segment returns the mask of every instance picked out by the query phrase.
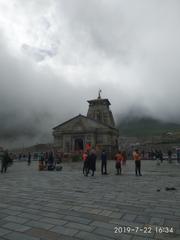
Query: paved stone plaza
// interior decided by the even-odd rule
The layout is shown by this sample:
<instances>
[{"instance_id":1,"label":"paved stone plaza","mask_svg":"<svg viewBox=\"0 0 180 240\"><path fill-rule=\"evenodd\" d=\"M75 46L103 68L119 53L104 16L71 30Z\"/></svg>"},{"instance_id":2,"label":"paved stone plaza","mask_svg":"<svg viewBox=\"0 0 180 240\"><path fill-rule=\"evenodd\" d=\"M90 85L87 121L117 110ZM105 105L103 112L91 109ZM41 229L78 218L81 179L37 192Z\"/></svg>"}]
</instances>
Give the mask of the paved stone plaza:
<instances>
[{"instance_id":1,"label":"paved stone plaza","mask_svg":"<svg viewBox=\"0 0 180 240\"><path fill-rule=\"evenodd\" d=\"M160 166L156 166L156 161L142 161L142 169L143 177L138 177L134 176L134 162L129 160L124 170L122 176L115 176L114 162L109 163L109 176L101 176L99 171L100 167L98 161L95 177L86 177L82 176L81 163L75 163L63 164L63 172L39 172L37 169L37 162L33 162L29 168L25 162L15 162L8 170L8 174L0 174L0 240L4 239L13 240L57 240L61 239L68 240L76 240L80 239L87 240L105 240L112 239L135 240L146 240L155 239L166 240L173 239L180 240L180 164L178 167L175 163L169 164L165 162ZM155 227L173 227L174 233L155 233ZM166 191L164 187L174 187L178 190ZM126 228L120 228L123 226L130 227L130 233L125 233ZM144 233L147 229L150 233ZM123 233L119 233L122 229Z\"/></svg>"}]
</instances>

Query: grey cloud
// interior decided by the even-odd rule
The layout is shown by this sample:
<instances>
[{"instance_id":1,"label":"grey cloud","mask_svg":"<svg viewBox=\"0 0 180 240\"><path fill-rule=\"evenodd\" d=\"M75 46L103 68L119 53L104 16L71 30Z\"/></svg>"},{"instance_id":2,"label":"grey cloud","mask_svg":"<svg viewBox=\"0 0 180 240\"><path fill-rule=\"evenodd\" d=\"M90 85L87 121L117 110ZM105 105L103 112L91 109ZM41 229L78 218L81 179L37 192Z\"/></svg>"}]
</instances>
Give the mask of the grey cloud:
<instances>
[{"instance_id":1,"label":"grey cloud","mask_svg":"<svg viewBox=\"0 0 180 240\"><path fill-rule=\"evenodd\" d=\"M148 1L140 0L136 1L108 0L97 1L71 0L53 1L49 0L28 2L16 0L27 14L28 21L32 15L39 24L33 36L38 41L38 45L24 41L21 46L25 54L16 56L16 51L11 48L3 31L1 35L0 46L0 62L1 66L0 77L0 143L16 145L29 144L40 141L47 142L52 140L51 129L57 124L79 113L86 114L88 106L86 100L97 97L98 88L103 88L102 96L109 98L112 104L111 108L117 120L123 118L127 115L138 116L149 116L166 121L180 122L180 113L179 88L180 70L179 66L180 52L179 44L180 40L180 17L179 13L180 7L179 1Z\"/></svg>"},{"instance_id":2,"label":"grey cloud","mask_svg":"<svg viewBox=\"0 0 180 240\"><path fill-rule=\"evenodd\" d=\"M42 49L35 47L30 46L27 44L23 44L22 47L23 52L31 57L32 57L37 61L42 61L47 57L52 57L56 55L57 53L57 48L53 47L50 49Z\"/></svg>"}]
</instances>

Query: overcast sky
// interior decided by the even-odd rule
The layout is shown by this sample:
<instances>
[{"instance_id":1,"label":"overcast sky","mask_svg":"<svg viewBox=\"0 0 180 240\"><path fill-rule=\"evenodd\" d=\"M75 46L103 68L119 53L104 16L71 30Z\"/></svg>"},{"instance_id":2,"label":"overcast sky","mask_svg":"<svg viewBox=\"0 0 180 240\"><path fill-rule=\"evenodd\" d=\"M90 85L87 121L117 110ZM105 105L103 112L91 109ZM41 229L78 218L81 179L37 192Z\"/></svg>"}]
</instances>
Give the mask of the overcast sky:
<instances>
[{"instance_id":1,"label":"overcast sky","mask_svg":"<svg viewBox=\"0 0 180 240\"><path fill-rule=\"evenodd\" d=\"M131 113L144 116L150 116L167 121L173 121L180 122L180 16L180 0L174 0L62 0L0 0L0 129L0 145L20 145L51 141L52 127L80 113L86 114L88 107L86 100L96 98L100 87L102 91L102 97L109 98L112 104L111 108L115 116L116 121L123 116Z\"/></svg>"}]
</instances>

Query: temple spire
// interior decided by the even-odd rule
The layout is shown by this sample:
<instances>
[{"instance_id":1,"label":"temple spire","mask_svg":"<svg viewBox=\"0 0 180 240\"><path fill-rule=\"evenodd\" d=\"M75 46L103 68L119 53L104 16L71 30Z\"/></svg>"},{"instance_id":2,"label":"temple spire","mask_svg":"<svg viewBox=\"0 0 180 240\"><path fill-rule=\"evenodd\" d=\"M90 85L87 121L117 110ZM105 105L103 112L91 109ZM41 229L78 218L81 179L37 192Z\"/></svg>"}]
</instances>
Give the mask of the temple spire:
<instances>
[{"instance_id":1,"label":"temple spire","mask_svg":"<svg viewBox=\"0 0 180 240\"><path fill-rule=\"evenodd\" d=\"M113 127L115 127L114 119L111 111L109 107L110 103L108 99L101 98L101 94L102 90L100 88L98 92L98 99L88 100L89 106L88 112L86 116L92 119L93 119L110 126Z\"/></svg>"}]
</instances>

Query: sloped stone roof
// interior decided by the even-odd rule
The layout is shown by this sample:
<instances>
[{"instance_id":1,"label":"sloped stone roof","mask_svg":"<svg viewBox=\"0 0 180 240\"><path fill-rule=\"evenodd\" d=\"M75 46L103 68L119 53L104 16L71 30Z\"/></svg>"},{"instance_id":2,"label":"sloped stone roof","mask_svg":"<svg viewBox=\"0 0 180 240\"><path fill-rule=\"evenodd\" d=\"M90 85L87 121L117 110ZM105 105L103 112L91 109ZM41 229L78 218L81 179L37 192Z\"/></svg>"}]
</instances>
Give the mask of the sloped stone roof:
<instances>
[{"instance_id":1,"label":"sloped stone roof","mask_svg":"<svg viewBox=\"0 0 180 240\"><path fill-rule=\"evenodd\" d=\"M103 128L117 129L106 124L100 122L96 120L90 118L80 114L76 116L58 125L53 128L53 130L56 130L58 128L65 126L65 125L70 123L78 119L78 118L81 119L81 118L88 121L89 123L92 122L92 124L96 125L96 127L100 127L102 128L105 127Z\"/></svg>"}]
</instances>

